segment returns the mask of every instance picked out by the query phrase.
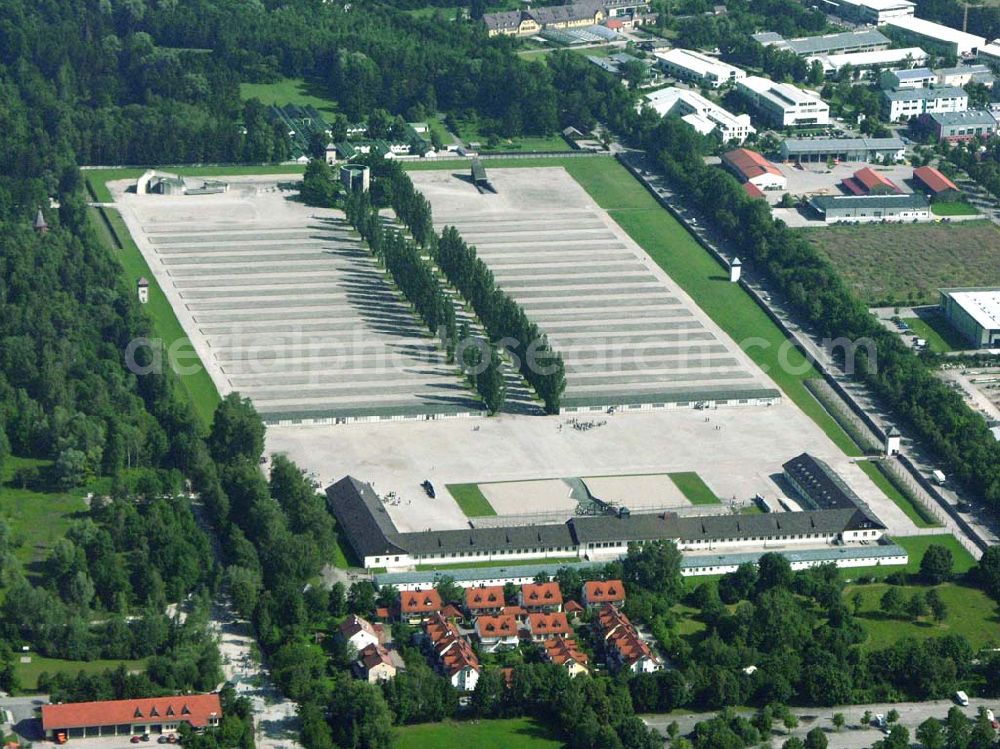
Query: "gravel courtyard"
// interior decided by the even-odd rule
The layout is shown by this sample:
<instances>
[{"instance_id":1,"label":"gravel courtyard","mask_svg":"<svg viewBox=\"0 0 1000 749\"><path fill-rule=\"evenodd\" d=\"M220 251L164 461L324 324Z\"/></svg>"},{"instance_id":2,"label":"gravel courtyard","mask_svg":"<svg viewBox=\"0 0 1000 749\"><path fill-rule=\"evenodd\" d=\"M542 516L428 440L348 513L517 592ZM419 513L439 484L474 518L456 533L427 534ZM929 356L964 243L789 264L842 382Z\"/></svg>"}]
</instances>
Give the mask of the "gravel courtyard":
<instances>
[{"instance_id":1,"label":"gravel courtyard","mask_svg":"<svg viewBox=\"0 0 1000 749\"><path fill-rule=\"evenodd\" d=\"M704 400L753 400L774 392L771 385L739 349L607 215L563 168L488 169L488 176L497 193L480 193L464 175L447 171L412 171L413 183L431 203L437 228L454 224L492 270L499 285L523 306L567 363L567 387L563 402L565 408L643 404L657 405Z\"/></svg>"},{"instance_id":2,"label":"gravel courtyard","mask_svg":"<svg viewBox=\"0 0 1000 749\"><path fill-rule=\"evenodd\" d=\"M125 181L111 185L128 228L222 395L235 390L251 397L260 413L269 421L478 413L480 408L434 341L386 281L385 276L337 211L312 208L291 199L296 192L279 188L278 177L234 177L227 194L172 196L127 194Z\"/></svg>"}]
</instances>

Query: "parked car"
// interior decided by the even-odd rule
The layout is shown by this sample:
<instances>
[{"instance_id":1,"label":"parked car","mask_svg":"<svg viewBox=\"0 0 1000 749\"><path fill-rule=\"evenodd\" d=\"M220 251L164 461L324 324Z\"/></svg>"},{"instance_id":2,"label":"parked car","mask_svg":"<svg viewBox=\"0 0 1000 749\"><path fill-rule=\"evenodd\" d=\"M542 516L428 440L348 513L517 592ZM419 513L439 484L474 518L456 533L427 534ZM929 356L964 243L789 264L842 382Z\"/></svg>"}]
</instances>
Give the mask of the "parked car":
<instances>
[{"instance_id":1,"label":"parked car","mask_svg":"<svg viewBox=\"0 0 1000 749\"><path fill-rule=\"evenodd\" d=\"M136 735L131 737L130 742L134 744L140 743L141 739L140 736Z\"/></svg>"},{"instance_id":2,"label":"parked car","mask_svg":"<svg viewBox=\"0 0 1000 749\"><path fill-rule=\"evenodd\" d=\"M164 744L168 743L168 741L167 736L163 735L162 735L157 738L157 743L160 744Z\"/></svg>"},{"instance_id":3,"label":"parked car","mask_svg":"<svg viewBox=\"0 0 1000 749\"><path fill-rule=\"evenodd\" d=\"M960 690L955 693L954 698L955 702L959 705L965 707L969 705L969 699L967 694L963 691Z\"/></svg>"},{"instance_id":4,"label":"parked car","mask_svg":"<svg viewBox=\"0 0 1000 749\"><path fill-rule=\"evenodd\" d=\"M436 498L436 493L432 483L428 480L424 480L421 485L425 492L430 498Z\"/></svg>"}]
</instances>

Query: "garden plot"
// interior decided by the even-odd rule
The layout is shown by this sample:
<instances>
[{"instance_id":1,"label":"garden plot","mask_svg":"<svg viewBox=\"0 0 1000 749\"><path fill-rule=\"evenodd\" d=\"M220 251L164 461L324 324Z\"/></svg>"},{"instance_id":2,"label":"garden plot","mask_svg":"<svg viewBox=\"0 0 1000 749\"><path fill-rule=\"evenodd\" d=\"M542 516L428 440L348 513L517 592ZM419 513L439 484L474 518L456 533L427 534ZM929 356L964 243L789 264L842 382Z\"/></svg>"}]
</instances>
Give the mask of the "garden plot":
<instances>
[{"instance_id":1,"label":"garden plot","mask_svg":"<svg viewBox=\"0 0 1000 749\"><path fill-rule=\"evenodd\" d=\"M222 395L235 390L250 397L265 419L272 422L348 418L427 416L480 412L479 406L438 347L393 288L338 212L311 208L289 199L292 193L279 189L273 179L240 178L226 194L202 196L137 195L124 192L124 183L114 190L124 218L146 260Z\"/></svg>"},{"instance_id":2,"label":"garden plot","mask_svg":"<svg viewBox=\"0 0 1000 749\"><path fill-rule=\"evenodd\" d=\"M436 226L454 225L491 268L500 287L516 299L566 361L567 387L562 403L564 408L657 405L711 401L756 401L777 396L777 392L735 344L648 257L590 198L563 168L489 169L489 178L497 193L480 194L463 174L440 171L415 171L409 176L432 204Z\"/></svg>"}]
</instances>

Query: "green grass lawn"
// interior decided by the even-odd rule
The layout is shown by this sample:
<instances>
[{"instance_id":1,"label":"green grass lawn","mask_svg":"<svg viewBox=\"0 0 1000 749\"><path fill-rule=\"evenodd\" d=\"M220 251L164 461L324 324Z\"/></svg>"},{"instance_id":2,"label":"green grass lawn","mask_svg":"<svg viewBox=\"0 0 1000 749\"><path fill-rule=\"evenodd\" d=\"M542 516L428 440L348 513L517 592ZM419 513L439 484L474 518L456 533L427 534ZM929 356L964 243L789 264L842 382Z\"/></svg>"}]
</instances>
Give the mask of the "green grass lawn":
<instances>
[{"instance_id":1,"label":"green grass lawn","mask_svg":"<svg viewBox=\"0 0 1000 749\"><path fill-rule=\"evenodd\" d=\"M899 565L851 568L840 569L842 577L851 580L864 576L880 578L898 572L916 574L928 546L933 545L944 546L952 551L954 562L953 571L957 574L963 574L975 566L976 560L949 532L926 536L893 537L892 541L908 551L908 563L904 566Z\"/></svg>"},{"instance_id":2,"label":"green grass lawn","mask_svg":"<svg viewBox=\"0 0 1000 749\"><path fill-rule=\"evenodd\" d=\"M445 486L467 517L495 516L497 514L481 491L477 484L450 484Z\"/></svg>"},{"instance_id":3,"label":"green grass lawn","mask_svg":"<svg viewBox=\"0 0 1000 749\"><path fill-rule=\"evenodd\" d=\"M921 318L917 317L901 318L912 330L905 335L912 336L917 336L926 340L931 352L942 353L970 348L970 344L957 331L953 329L944 317L940 315L932 315Z\"/></svg>"},{"instance_id":4,"label":"green grass lawn","mask_svg":"<svg viewBox=\"0 0 1000 749\"><path fill-rule=\"evenodd\" d=\"M581 562L579 557L559 557L546 559L512 559L485 561L471 561L467 562L441 565L435 564L424 564L415 566L418 571L427 571L488 568L494 567L503 568L515 566L534 565L550 567L553 573L560 567Z\"/></svg>"},{"instance_id":5,"label":"green grass lawn","mask_svg":"<svg viewBox=\"0 0 1000 749\"><path fill-rule=\"evenodd\" d=\"M274 83L240 83L240 96L244 101L255 97L265 104L283 105L289 103L304 106L312 105L321 112L330 114L337 111L336 103L327 98L321 88L299 78L286 78Z\"/></svg>"},{"instance_id":6,"label":"green grass lawn","mask_svg":"<svg viewBox=\"0 0 1000 749\"><path fill-rule=\"evenodd\" d=\"M696 472L678 472L668 474L670 478L686 498L693 504L719 504L720 500Z\"/></svg>"},{"instance_id":7,"label":"green grass lawn","mask_svg":"<svg viewBox=\"0 0 1000 749\"><path fill-rule=\"evenodd\" d=\"M968 203L960 201L955 201L951 202L935 202L931 204L931 209L933 214L939 216L957 216L976 215L979 213L977 209Z\"/></svg>"},{"instance_id":8,"label":"green grass lawn","mask_svg":"<svg viewBox=\"0 0 1000 749\"><path fill-rule=\"evenodd\" d=\"M48 658L32 653L30 664L15 663L15 669L20 681L22 690L33 691L37 689L38 677L44 671L51 675L57 673L67 673L75 675L81 671L90 674L116 668L122 663L131 671L144 671L146 665L145 660L98 660L85 662Z\"/></svg>"},{"instance_id":9,"label":"green grass lawn","mask_svg":"<svg viewBox=\"0 0 1000 749\"><path fill-rule=\"evenodd\" d=\"M942 622L936 622L929 616L913 621L908 618L890 618L880 611L880 600L889 585L878 583L869 585L849 586L844 591L845 601L853 607L852 599L856 591L860 591L864 603L858 616L869 637L863 647L871 649L888 647L902 638L911 637L919 639L952 634L965 636L975 649L1000 646L1000 619L997 614L997 603L979 589L952 583L947 583L937 586L938 593L948 607L948 617ZM925 593L930 590L930 586L899 586L905 598L909 599L917 591Z\"/></svg>"},{"instance_id":10,"label":"green grass lawn","mask_svg":"<svg viewBox=\"0 0 1000 749\"><path fill-rule=\"evenodd\" d=\"M81 518L88 512L84 497L91 488L85 487L68 492L27 490L11 484L12 478L18 469L28 467L36 468L43 476L51 466L52 462L11 456L5 461L4 474L0 479L0 515L10 526L15 546L14 554L19 563L32 575L32 565L44 559L53 545L64 536L74 519Z\"/></svg>"},{"instance_id":11,"label":"green grass lawn","mask_svg":"<svg viewBox=\"0 0 1000 749\"><path fill-rule=\"evenodd\" d=\"M466 143L478 141L480 153L488 153L492 151L506 152L559 151L568 151L572 150L569 144L558 133L545 136L525 136L513 138L500 138L499 144L490 147L488 136L479 130L479 123L466 120L458 120L458 137Z\"/></svg>"},{"instance_id":12,"label":"green grass lawn","mask_svg":"<svg viewBox=\"0 0 1000 749\"><path fill-rule=\"evenodd\" d=\"M401 727L397 731L396 749L465 749L483 747L494 749L560 749L564 746L547 727L529 718L498 720L480 720L472 722L457 722L451 721Z\"/></svg>"},{"instance_id":13,"label":"green grass lawn","mask_svg":"<svg viewBox=\"0 0 1000 749\"><path fill-rule=\"evenodd\" d=\"M882 491L890 499L919 527L939 527L940 523L928 516L924 510L898 489L890 479L875 462L866 461L857 463L860 467Z\"/></svg>"},{"instance_id":14,"label":"green grass lawn","mask_svg":"<svg viewBox=\"0 0 1000 749\"><path fill-rule=\"evenodd\" d=\"M145 307L153 324L153 330L167 352L172 346L179 353L179 365L196 371L176 375L198 416L207 428L210 424L220 397L214 383L189 343L185 343L187 337L171 306L117 211L113 209L103 209L89 208L92 223L118 259L130 288L134 288L138 279L144 275L150 282L149 302ZM116 247L99 214L100 209L104 211L122 245L121 250Z\"/></svg>"}]
</instances>

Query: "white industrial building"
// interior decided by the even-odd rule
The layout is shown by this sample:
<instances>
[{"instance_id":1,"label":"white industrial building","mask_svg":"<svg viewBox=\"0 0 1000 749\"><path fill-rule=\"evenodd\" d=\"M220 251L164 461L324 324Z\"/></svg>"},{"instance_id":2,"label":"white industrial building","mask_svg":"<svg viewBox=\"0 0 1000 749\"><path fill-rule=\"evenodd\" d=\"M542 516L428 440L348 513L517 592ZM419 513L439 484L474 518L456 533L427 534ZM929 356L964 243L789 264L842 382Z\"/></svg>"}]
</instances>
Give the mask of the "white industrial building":
<instances>
[{"instance_id":1,"label":"white industrial building","mask_svg":"<svg viewBox=\"0 0 1000 749\"><path fill-rule=\"evenodd\" d=\"M977 59L987 63L1000 64L1000 43L990 43L979 46L977 53Z\"/></svg>"},{"instance_id":2,"label":"white industrial building","mask_svg":"<svg viewBox=\"0 0 1000 749\"><path fill-rule=\"evenodd\" d=\"M862 23L878 25L885 23L887 19L914 15L915 3L908 0L823 0L822 7L842 17Z\"/></svg>"},{"instance_id":3,"label":"white industrial building","mask_svg":"<svg viewBox=\"0 0 1000 749\"><path fill-rule=\"evenodd\" d=\"M918 47L840 54L812 56L806 59L810 62L817 60L823 65L824 73L829 77L837 75L843 68L849 66L853 69L863 71L865 75L873 68L883 69L889 67L916 65L920 66L926 63L928 56L924 50Z\"/></svg>"},{"instance_id":4,"label":"white industrial building","mask_svg":"<svg viewBox=\"0 0 1000 749\"><path fill-rule=\"evenodd\" d=\"M883 91L883 110L889 122L898 122L925 114L963 112L968 109L968 95L962 88L950 86L926 88L906 89L895 91Z\"/></svg>"},{"instance_id":5,"label":"white industrial building","mask_svg":"<svg viewBox=\"0 0 1000 749\"><path fill-rule=\"evenodd\" d=\"M706 135L718 130L723 142L737 141L742 143L748 136L756 132L752 126L750 116L746 114L734 115L696 92L673 87L654 92L646 96L646 102L661 116L672 114L677 115L701 134Z\"/></svg>"},{"instance_id":6,"label":"white industrial building","mask_svg":"<svg viewBox=\"0 0 1000 749\"><path fill-rule=\"evenodd\" d=\"M978 49L986 43L985 38L964 32L947 26L911 16L890 18L886 21L885 28L899 38L909 41L929 50L959 57L975 55Z\"/></svg>"},{"instance_id":7,"label":"white industrial building","mask_svg":"<svg viewBox=\"0 0 1000 749\"><path fill-rule=\"evenodd\" d=\"M1000 348L1000 288L970 287L962 288L941 289L941 308L949 322L968 340L977 348Z\"/></svg>"},{"instance_id":8,"label":"white industrial building","mask_svg":"<svg viewBox=\"0 0 1000 749\"><path fill-rule=\"evenodd\" d=\"M737 91L742 95L764 120L775 127L790 127L810 125L828 125L830 120L830 107L815 94L786 83L777 83L765 78L754 76L749 76L737 84Z\"/></svg>"},{"instance_id":9,"label":"white industrial building","mask_svg":"<svg viewBox=\"0 0 1000 749\"><path fill-rule=\"evenodd\" d=\"M723 85L741 80L746 77L746 72L742 69L696 51L676 48L655 55L661 68L669 74L679 79L693 81L710 88L718 88Z\"/></svg>"},{"instance_id":10,"label":"white industrial building","mask_svg":"<svg viewBox=\"0 0 1000 749\"><path fill-rule=\"evenodd\" d=\"M898 70L884 71L879 82L883 89L899 91L918 89L930 86L937 82L937 75L928 68L922 67Z\"/></svg>"}]
</instances>

